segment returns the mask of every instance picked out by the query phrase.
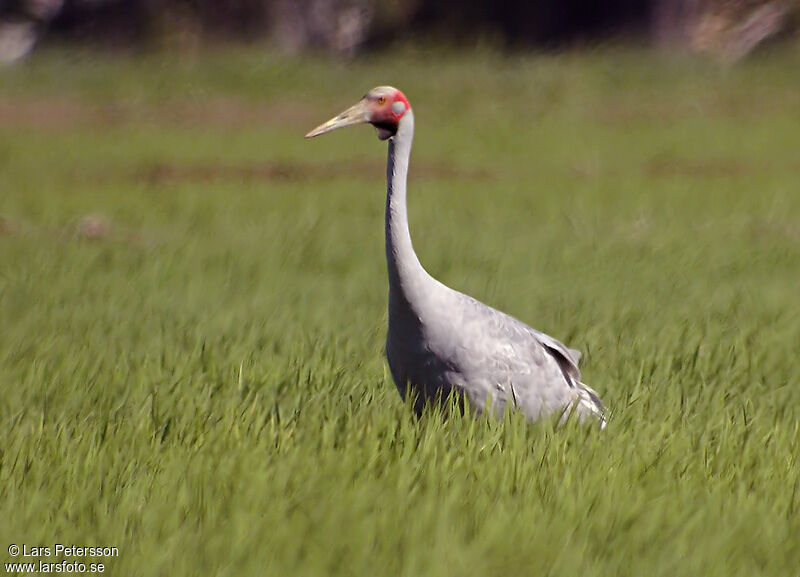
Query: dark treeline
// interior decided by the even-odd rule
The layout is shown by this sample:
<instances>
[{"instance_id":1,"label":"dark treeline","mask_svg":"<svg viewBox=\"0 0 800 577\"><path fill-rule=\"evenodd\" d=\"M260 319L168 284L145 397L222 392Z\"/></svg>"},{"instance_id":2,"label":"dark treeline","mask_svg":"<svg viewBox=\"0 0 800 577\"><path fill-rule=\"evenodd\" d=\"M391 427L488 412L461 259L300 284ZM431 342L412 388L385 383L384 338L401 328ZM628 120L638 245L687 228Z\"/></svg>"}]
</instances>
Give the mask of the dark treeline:
<instances>
[{"instance_id":1,"label":"dark treeline","mask_svg":"<svg viewBox=\"0 0 800 577\"><path fill-rule=\"evenodd\" d=\"M517 47L533 46L556 47L620 36L658 44L680 44L700 50L742 53L789 26L796 0L544 0L535 2L518 0L326 0L0 0L0 20L31 22L39 30L57 38L125 44L165 41L201 42L220 39L268 39L289 52L318 50L349 54L420 34L460 43L485 37L502 46Z\"/></svg>"}]
</instances>

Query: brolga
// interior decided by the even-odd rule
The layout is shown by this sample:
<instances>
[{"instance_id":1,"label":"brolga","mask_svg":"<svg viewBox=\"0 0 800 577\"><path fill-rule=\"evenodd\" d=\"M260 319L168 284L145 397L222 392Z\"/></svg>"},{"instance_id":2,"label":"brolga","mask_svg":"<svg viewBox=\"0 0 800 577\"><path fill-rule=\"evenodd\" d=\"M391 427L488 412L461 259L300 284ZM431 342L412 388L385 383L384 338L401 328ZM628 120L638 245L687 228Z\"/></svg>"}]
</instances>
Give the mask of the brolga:
<instances>
[{"instance_id":1,"label":"brolga","mask_svg":"<svg viewBox=\"0 0 800 577\"><path fill-rule=\"evenodd\" d=\"M373 124L380 140L388 140L387 187L385 218L385 235L389 290L386 353L393 380L404 400L409 390L415 391L418 411L427 400L440 400L455 392L467 400L478 414L488 408L499 416L509 405L523 412L529 421L559 412L564 420L574 413L580 419L595 418L605 427L605 410L596 392L582 382L579 367L580 353L510 316L446 286L432 277L422 266L412 246L407 213L407 175L414 130L414 116L407 97L397 88L382 86L371 90L356 104L308 133L305 138L318 136L340 128L365 123Z\"/></svg>"}]
</instances>

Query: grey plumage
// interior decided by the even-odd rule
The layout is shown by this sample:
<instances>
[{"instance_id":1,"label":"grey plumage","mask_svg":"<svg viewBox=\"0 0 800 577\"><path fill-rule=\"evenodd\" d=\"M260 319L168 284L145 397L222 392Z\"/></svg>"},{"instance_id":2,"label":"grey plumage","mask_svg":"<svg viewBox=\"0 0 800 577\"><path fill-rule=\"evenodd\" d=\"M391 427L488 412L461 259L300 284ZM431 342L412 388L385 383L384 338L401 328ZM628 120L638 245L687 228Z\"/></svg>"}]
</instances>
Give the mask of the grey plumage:
<instances>
[{"instance_id":1,"label":"grey plumage","mask_svg":"<svg viewBox=\"0 0 800 577\"><path fill-rule=\"evenodd\" d=\"M389 137L389 151L387 168L386 233L386 249L389 284L389 320L386 348L388 363L399 392L404 397L413 388L421 401L441 397L453 392L462 394L474 409L481 413L489 405L496 414L501 414L509 404L522 411L530 421L559 411L565 418L574 411L581 420L589 416L596 417L605 426L604 408L596 392L582 382L579 367L580 353L508 315L447 287L429 275L421 265L413 248L408 226L406 199L406 181L414 127L413 112L409 106L394 126L371 119L368 107L399 95L407 103L401 93L392 87L378 87L367 94L362 102L307 135L314 136L347 124L354 124L354 111L365 115L365 121L375 123L381 137Z\"/></svg>"}]
</instances>

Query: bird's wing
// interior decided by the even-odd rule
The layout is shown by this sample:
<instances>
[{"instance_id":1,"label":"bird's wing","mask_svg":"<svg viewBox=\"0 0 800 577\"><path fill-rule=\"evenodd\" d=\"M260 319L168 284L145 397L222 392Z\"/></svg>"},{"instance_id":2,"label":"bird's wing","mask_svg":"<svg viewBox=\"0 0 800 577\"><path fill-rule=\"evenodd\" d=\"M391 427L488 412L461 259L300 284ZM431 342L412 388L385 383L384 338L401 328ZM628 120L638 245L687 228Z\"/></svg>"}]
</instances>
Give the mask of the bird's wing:
<instances>
[{"instance_id":1,"label":"bird's wing","mask_svg":"<svg viewBox=\"0 0 800 577\"><path fill-rule=\"evenodd\" d=\"M441 345L442 357L454 359L459 373L467 378L476 404L481 408L490 395L502 403L497 405L502 408L508 402L512 402L534 418L542 413L561 409L578 412L580 418L593 413L605 425L605 410L597 394L582 382L579 367L580 353L546 334L532 328L517 319L464 294L453 291L457 303L441 308L447 321L438 325L444 329L435 340ZM453 334L458 334L460 338L452 339Z\"/></svg>"},{"instance_id":2,"label":"bird's wing","mask_svg":"<svg viewBox=\"0 0 800 577\"><path fill-rule=\"evenodd\" d=\"M572 381L579 382L581 378L579 363L581 356L579 351L567 347L556 339L529 326L516 318L482 303L470 296L459 293L465 308L470 309L470 318L483 318L485 322L484 328L493 332L495 337L506 338L521 344L526 342L533 346L540 345L544 351L556 360L569 386L573 386Z\"/></svg>"}]
</instances>

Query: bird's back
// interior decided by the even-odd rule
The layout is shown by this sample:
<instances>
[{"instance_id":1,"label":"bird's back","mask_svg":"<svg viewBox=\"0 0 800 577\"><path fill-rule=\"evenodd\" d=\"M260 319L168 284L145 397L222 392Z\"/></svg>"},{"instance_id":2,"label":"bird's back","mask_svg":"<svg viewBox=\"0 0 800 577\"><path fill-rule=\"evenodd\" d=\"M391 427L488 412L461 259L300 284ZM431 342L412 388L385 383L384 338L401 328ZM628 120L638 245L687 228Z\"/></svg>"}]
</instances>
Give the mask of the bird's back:
<instances>
[{"instance_id":1,"label":"bird's back","mask_svg":"<svg viewBox=\"0 0 800 577\"><path fill-rule=\"evenodd\" d=\"M603 408L595 392L581 383L578 365L580 354L551 337L532 328L515 318L438 283L427 304L409 310L390 304L389 334L387 340L387 354L394 379L403 395L408 385L414 387L422 398L457 390L465 394L471 405L480 412L490 403L495 413L502 413L509 403L523 411L530 420L559 411L568 412L574 407L579 416L594 414L602 417Z\"/></svg>"}]
</instances>

